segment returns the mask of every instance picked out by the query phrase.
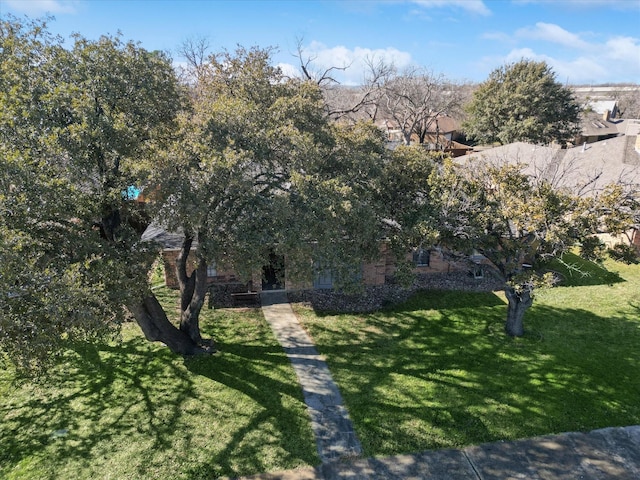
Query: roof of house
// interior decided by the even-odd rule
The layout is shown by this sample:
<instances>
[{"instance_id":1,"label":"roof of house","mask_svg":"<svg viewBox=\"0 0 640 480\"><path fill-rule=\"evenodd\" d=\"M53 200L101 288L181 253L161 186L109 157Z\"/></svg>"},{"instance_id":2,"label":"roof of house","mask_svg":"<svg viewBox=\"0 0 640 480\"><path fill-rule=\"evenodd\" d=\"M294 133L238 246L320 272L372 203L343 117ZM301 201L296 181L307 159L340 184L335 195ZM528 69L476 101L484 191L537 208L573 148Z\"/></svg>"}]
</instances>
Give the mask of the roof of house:
<instances>
[{"instance_id":1,"label":"roof of house","mask_svg":"<svg viewBox=\"0 0 640 480\"><path fill-rule=\"evenodd\" d=\"M520 142L509 144L460 157L458 161L468 160L472 166L474 161L486 161L494 163L523 163L523 172L532 175L544 177L559 184L576 188L591 179L595 181L590 186L595 189L601 188L610 183L620 181L640 186L640 144L637 136L621 136L568 149L563 149Z\"/></svg>"},{"instance_id":2,"label":"roof of house","mask_svg":"<svg viewBox=\"0 0 640 480\"><path fill-rule=\"evenodd\" d=\"M617 106L617 100L590 100L586 102L589 107L596 113L601 115L608 111L612 113L616 110Z\"/></svg>"},{"instance_id":3,"label":"roof of house","mask_svg":"<svg viewBox=\"0 0 640 480\"><path fill-rule=\"evenodd\" d=\"M613 119L606 120L600 115L596 113L588 113L583 115L582 120L582 135L586 137L595 136L601 137L617 135L621 133L619 129L620 124L625 123L621 120L611 120Z\"/></svg>"},{"instance_id":4,"label":"roof of house","mask_svg":"<svg viewBox=\"0 0 640 480\"><path fill-rule=\"evenodd\" d=\"M452 117L446 115L442 115L437 117L430 125L426 133L430 133L434 134L436 133L443 134L450 133L459 130L460 126L460 122Z\"/></svg>"},{"instance_id":5,"label":"roof of house","mask_svg":"<svg viewBox=\"0 0 640 480\"><path fill-rule=\"evenodd\" d=\"M184 234L180 232L176 233L167 231L164 227L156 223L151 223L144 232L141 237L141 241L146 242L156 242L166 250L180 249L182 247L182 243L184 239ZM196 246L196 241L194 240L192 248Z\"/></svg>"},{"instance_id":6,"label":"roof of house","mask_svg":"<svg viewBox=\"0 0 640 480\"><path fill-rule=\"evenodd\" d=\"M459 142L447 139L441 136L437 136L434 134L426 134L424 140L424 144L438 144L446 149L450 149L452 148L457 149L461 149L472 150L473 147L463 144Z\"/></svg>"}]
</instances>

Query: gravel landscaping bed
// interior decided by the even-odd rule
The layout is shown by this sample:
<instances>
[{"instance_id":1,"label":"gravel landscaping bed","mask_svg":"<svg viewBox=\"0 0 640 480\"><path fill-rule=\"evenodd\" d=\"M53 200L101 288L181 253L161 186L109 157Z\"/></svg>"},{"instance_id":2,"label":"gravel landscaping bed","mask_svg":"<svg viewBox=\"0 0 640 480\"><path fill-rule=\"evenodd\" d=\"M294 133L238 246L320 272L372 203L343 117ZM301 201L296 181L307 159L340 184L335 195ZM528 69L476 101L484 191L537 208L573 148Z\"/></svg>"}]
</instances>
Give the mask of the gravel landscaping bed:
<instances>
[{"instance_id":1,"label":"gravel landscaping bed","mask_svg":"<svg viewBox=\"0 0 640 480\"><path fill-rule=\"evenodd\" d=\"M407 289L392 283L380 286L367 287L363 293L351 295L329 290L304 290L287 293L290 301L296 303L306 303L312 306L315 310L331 312L360 313L376 311L383 307L400 303L406 300L417 291L424 290L436 290L489 291L501 290L504 286L504 282L497 273L492 270L486 270L483 278L477 279L467 272L458 272L435 274L427 274L417 276L412 286Z\"/></svg>"},{"instance_id":2,"label":"gravel landscaping bed","mask_svg":"<svg viewBox=\"0 0 640 480\"><path fill-rule=\"evenodd\" d=\"M289 301L296 303L306 303L312 306L315 310L329 312L360 313L376 311L384 307L401 303L405 301L417 291L425 290L495 291L503 288L504 282L496 272L490 269L486 269L483 278L477 279L467 272L456 272L417 275L412 286L407 288L390 282L384 285L366 287L363 292L356 294L347 294L332 290L302 290L288 292ZM209 308L228 308L236 306L231 294L246 290L246 285L237 285L217 285L209 287Z\"/></svg>"}]
</instances>

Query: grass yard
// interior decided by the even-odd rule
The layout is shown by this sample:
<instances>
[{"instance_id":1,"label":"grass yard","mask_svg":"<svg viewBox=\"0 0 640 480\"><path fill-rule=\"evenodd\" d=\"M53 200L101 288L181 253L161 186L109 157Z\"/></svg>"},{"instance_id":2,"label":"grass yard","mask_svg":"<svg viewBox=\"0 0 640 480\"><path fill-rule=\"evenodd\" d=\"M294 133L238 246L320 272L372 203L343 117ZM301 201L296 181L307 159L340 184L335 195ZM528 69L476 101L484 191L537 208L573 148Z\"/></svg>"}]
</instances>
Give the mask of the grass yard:
<instances>
[{"instance_id":1,"label":"grass yard","mask_svg":"<svg viewBox=\"0 0 640 480\"><path fill-rule=\"evenodd\" d=\"M386 455L520 438L543 434L595 429L602 427L640 424L640 265L606 264L617 276L597 267L582 280L572 276L565 284L541 294L525 317L526 336L519 339L507 338L503 332L506 302L501 293L423 292L404 305L379 313L364 315L332 315L316 313L303 305L295 305L297 313L325 356L343 395L366 455Z\"/></svg>"},{"instance_id":2,"label":"grass yard","mask_svg":"<svg viewBox=\"0 0 640 480\"><path fill-rule=\"evenodd\" d=\"M36 383L17 379L8 371L0 372L0 479L192 479L242 475L319 464L315 444L300 388L288 360L259 311L203 310L202 331L216 338L221 352L214 356L185 360L172 354L163 346L146 342L136 325L125 325L122 342L94 347L78 346L68 352L65 362ZM175 313L176 294L161 288L159 294Z\"/></svg>"}]
</instances>

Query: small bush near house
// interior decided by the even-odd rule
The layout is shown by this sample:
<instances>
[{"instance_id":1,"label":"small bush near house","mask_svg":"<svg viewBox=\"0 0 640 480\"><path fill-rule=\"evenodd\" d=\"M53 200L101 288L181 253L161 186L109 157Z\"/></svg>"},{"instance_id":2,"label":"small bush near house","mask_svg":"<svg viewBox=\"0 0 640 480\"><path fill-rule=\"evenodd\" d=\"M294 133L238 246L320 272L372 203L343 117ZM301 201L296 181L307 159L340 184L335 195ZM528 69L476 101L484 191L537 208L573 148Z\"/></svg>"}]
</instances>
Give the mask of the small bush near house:
<instances>
[{"instance_id":1,"label":"small bush near house","mask_svg":"<svg viewBox=\"0 0 640 480\"><path fill-rule=\"evenodd\" d=\"M617 244L608 250L608 253L611 258L617 261L623 262L627 264L636 264L640 262L638 253L637 248L631 245L621 244Z\"/></svg>"}]
</instances>

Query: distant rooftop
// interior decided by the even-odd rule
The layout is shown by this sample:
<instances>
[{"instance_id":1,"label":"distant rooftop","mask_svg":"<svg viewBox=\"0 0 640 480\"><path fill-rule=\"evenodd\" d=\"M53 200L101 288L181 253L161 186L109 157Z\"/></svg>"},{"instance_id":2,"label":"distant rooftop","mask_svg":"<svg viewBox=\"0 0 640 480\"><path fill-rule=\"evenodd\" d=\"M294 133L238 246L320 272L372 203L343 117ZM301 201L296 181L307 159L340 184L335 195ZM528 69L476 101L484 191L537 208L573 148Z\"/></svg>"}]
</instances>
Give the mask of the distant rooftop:
<instances>
[{"instance_id":1,"label":"distant rooftop","mask_svg":"<svg viewBox=\"0 0 640 480\"><path fill-rule=\"evenodd\" d=\"M626 183L632 183L640 186L640 150L636 146L639 136L625 135L567 149L563 149L520 142L504 145L461 157L455 160L462 161L469 160L471 169L474 161L484 161L494 163L520 163L524 165L523 172L552 180L557 180L563 177L560 183L569 186L578 186L588 178L595 179L593 188L600 188L607 184L622 180Z\"/></svg>"}]
</instances>

